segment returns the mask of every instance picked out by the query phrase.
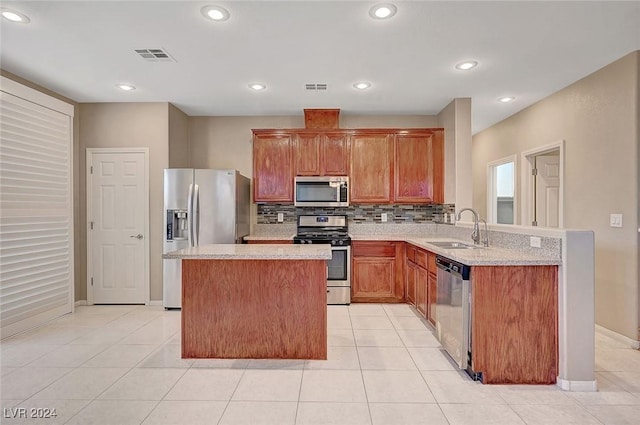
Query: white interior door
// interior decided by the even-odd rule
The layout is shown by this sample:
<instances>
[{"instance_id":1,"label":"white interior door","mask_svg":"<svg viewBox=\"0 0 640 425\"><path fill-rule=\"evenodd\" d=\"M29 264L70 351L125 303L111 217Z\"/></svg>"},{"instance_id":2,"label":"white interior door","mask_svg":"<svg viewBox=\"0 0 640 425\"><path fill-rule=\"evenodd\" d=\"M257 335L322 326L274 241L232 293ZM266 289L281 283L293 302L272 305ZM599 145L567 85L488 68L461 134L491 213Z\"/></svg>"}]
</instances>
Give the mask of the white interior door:
<instances>
[{"instance_id":1,"label":"white interior door","mask_svg":"<svg viewBox=\"0 0 640 425\"><path fill-rule=\"evenodd\" d=\"M87 152L88 171L89 237L88 255L89 287L88 293L89 303L100 304L115 304L148 303L148 260L147 226L148 205L146 158L145 152Z\"/></svg>"},{"instance_id":2,"label":"white interior door","mask_svg":"<svg viewBox=\"0 0 640 425\"><path fill-rule=\"evenodd\" d=\"M535 157L535 166L537 170L535 181L535 220L538 226L549 227L559 227L560 184L560 159L559 155L540 155Z\"/></svg>"}]
</instances>

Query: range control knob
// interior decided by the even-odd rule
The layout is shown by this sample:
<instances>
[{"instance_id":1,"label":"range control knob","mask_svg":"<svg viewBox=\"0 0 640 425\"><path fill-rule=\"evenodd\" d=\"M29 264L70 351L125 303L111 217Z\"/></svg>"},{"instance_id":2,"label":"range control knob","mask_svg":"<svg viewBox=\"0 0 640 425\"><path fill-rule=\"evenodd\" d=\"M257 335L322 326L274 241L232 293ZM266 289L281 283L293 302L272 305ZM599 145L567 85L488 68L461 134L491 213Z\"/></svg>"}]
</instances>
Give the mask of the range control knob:
<instances>
[{"instance_id":1,"label":"range control knob","mask_svg":"<svg viewBox=\"0 0 640 425\"><path fill-rule=\"evenodd\" d=\"M343 240L339 240L338 243L339 245L343 245L344 243L344 241Z\"/></svg>"}]
</instances>

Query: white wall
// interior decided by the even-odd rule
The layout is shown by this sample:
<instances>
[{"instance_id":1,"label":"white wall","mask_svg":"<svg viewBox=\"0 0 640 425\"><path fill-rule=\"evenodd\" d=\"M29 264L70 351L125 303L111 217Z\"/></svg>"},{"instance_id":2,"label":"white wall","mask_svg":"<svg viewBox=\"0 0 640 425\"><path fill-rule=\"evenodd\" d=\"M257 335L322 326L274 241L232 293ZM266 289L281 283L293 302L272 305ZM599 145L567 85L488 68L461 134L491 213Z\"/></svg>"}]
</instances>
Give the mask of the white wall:
<instances>
[{"instance_id":1,"label":"white wall","mask_svg":"<svg viewBox=\"0 0 640 425\"><path fill-rule=\"evenodd\" d=\"M639 162L638 143L639 107L638 86L639 58L640 52L636 51L474 136L472 145L473 205L481 214L486 215L487 162L563 140L566 146L565 173L565 228L594 229L596 245L596 323L634 340L638 340L639 310L638 204L639 196L638 167ZM609 213L623 213L624 228L609 228ZM519 178L515 187L521 187Z\"/></svg>"}]
</instances>

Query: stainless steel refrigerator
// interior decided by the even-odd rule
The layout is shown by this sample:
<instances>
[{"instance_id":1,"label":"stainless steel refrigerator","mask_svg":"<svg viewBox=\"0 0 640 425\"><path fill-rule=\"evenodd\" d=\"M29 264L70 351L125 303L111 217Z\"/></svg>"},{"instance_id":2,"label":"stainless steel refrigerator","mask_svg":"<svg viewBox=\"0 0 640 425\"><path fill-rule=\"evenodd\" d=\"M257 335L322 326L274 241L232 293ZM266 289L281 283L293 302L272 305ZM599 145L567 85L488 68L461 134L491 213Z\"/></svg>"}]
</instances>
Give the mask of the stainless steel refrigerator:
<instances>
[{"instance_id":1,"label":"stainless steel refrigerator","mask_svg":"<svg viewBox=\"0 0 640 425\"><path fill-rule=\"evenodd\" d=\"M206 244L227 244L242 243L242 238L249 234L250 206L250 180L234 170L192 169L164 169L164 224L163 253ZM168 309L181 307L181 260L173 260L163 259L163 306Z\"/></svg>"}]
</instances>

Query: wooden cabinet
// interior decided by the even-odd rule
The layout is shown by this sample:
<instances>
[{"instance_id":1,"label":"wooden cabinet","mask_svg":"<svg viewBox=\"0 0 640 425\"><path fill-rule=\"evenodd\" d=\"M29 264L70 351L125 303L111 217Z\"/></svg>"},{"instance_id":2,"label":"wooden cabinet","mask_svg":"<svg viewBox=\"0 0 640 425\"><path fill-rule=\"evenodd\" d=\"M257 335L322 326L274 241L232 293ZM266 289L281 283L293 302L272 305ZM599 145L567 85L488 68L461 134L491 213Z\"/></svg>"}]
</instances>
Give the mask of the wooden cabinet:
<instances>
[{"instance_id":1,"label":"wooden cabinet","mask_svg":"<svg viewBox=\"0 0 640 425\"><path fill-rule=\"evenodd\" d=\"M352 241L352 302L404 302L404 242Z\"/></svg>"},{"instance_id":2,"label":"wooden cabinet","mask_svg":"<svg viewBox=\"0 0 640 425\"><path fill-rule=\"evenodd\" d=\"M296 141L294 149L294 158L296 175L303 176L344 176L348 174L348 136L346 132L298 132L296 135Z\"/></svg>"},{"instance_id":3,"label":"wooden cabinet","mask_svg":"<svg viewBox=\"0 0 640 425\"><path fill-rule=\"evenodd\" d=\"M253 162L254 166L254 202L293 202L293 176L350 176L350 202L354 204L409 204L444 203L444 180L443 129L361 129L355 130L303 129L287 129L283 130L254 130Z\"/></svg>"},{"instance_id":4,"label":"wooden cabinet","mask_svg":"<svg viewBox=\"0 0 640 425\"><path fill-rule=\"evenodd\" d=\"M292 155L292 137L290 133L282 132L254 132L253 145L253 168L254 202L293 202L293 178Z\"/></svg>"},{"instance_id":5,"label":"wooden cabinet","mask_svg":"<svg viewBox=\"0 0 640 425\"><path fill-rule=\"evenodd\" d=\"M405 302L411 305L416 306L416 274L418 268L414 262L407 259L406 266L406 275L405 296Z\"/></svg>"},{"instance_id":6,"label":"wooden cabinet","mask_svg":"<svg viewBox=\"0 0 640 425\"><path fill-rule=\"evenodd\" d=\"M392 199L391 185L393 181L393 135L385 132L381 133L367 132L354 134L351 139L350 182L350 202L355 204L362 203L390 203Z\"/></svg>"},{"instance_id":7,"label":"wooden cabinet","mask_svg":"<svg viewBox=\"0 0 640 425\"><path fill-rule=\"evenodd\" d=\"M498 384L551 384L556 382L557 370L557 336L558 286L557 266L474 266L471 271L472 281L472 317L473 369L483 373L483 382Z\"/></svg>"},{"instance_id":8,"label":"wooden cabinet","mask_svg":"<svg viewBox=\"0 0 640 425\"><path fill-rule=\"evenodd\" d=\"M395 135L394 152L394 161L395 165L394 174L394 190L393 197L395 203L404 203L417 204L422 203L443 202L443 142L441 129L427 132L403 132Z\"/></svg>"},{"instance_id":9,"label":"wooden cabinet","mask_svg":"<svg viewBox=\"0 0 640 425\"><path fill-rule=\"evenodd\" d=\"M433 324L435 325L435 310L437 283L435 263L435 254L421 249L407 243L406 250L406 277L405 275L406 286L405 299L407 303L414 305L421 314Z\"/></svg>"}]
</instances>

